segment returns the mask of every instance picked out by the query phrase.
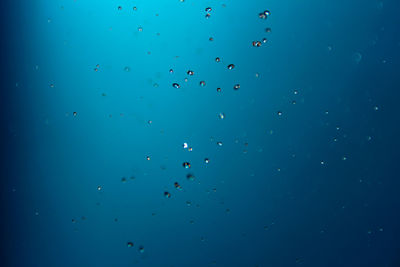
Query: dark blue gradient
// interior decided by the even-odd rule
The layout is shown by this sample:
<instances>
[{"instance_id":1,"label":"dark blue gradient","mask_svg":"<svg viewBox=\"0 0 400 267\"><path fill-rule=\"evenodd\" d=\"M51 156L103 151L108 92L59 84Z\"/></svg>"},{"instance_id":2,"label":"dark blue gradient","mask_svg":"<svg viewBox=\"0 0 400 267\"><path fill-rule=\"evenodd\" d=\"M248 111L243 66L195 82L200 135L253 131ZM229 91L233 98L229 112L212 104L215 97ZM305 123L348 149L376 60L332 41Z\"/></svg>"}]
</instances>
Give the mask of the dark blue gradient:
<instances>
[{"instance_id":1,"label":"dark blue gradient","mask_svg":"<svg viewBox=\"0 0 400 267\"><path fill-rule=\"evenodd\" d=\"M395 0L215 1L176 0L162 1L17 0L2 2L1 7L1 160L1 221L2 251L0 267L46 267L93 266L100 267L151 266L283 266L335 267L340 266L400 267L399 129L400 47L399 2ZM266 20L259 19L259 13L267 9L272 13ZM269 40L260 47L253 47L252 41ZM207 6L212 8L209 19L205 18ZM191 168L184 169L183 162L190 162ZM192 150L182 148L185 141Z\"/></svg>"}]
</instances>

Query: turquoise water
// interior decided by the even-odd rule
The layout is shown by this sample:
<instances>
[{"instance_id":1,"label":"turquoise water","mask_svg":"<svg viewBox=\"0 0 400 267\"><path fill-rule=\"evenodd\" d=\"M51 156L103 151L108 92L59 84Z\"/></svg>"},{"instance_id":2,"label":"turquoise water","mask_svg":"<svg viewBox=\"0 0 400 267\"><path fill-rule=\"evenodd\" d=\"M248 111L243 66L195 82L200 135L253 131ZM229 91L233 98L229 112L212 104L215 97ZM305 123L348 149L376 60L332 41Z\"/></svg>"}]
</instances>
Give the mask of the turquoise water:
<instances>
[{"instance_id":1,"label":"turquoise water","mask_svg":"<svg viewBox=\"0 0 400 267\"><path fill-rule=\"evenodd\" d=\"M66 266L316 266L365 266L400 267L398 174L399 122L398 118L400 39L398 12L400 4L395 0L217 1L174 0L162 1L16 0L4 2L2 10L2 73L1 77L2 165L1 177L3 254L1 266L61 267Z\"/></svg>"}]
</instances>

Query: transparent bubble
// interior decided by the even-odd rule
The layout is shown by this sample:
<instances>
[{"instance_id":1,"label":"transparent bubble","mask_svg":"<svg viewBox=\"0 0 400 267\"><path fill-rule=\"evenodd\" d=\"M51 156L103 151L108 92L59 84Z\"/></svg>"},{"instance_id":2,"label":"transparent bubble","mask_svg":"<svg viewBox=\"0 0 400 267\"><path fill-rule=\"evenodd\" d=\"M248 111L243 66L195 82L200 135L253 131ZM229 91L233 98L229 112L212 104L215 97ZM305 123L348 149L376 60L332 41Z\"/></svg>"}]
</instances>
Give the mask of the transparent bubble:
<instances>
[{"instance_id":1,"label":"transparent bubble","mask_svg":"<svg viewBox=\"0 0 400 267\"><path fill-rule=\"evenodd\" d=\"M195 180L195 176L194 175L189 173L189 174L186 175L186 178L191 181L194 181Z\"/></svg>"},{"instance_id":2,"label":"transparent bubble","mask_svg":"<svg viewBox=\"0 0 400 267\"><path fill-rule=\"evenodd\" d=\"M294 93L296 95L299 93L298 90L294 90L293 94Z\"/></svg>"},{"instance_id":3,"label":"transparent bubble","mask_svg":"<svg viewBox=\"0 0 400 267\"><path fill-rule=\"evenodd\" d=\"M147 156L146 159L148 161L152 160L151 159L150 156Z\"/></svg>"},{"instance_id":4,"label":"transparent bubble","mask_svg":"<svg viewBox=\"0 0 400 267\"><path fill-rule=\"evenodd\" d=\"M76 117L77 116L77 112L73 112L73 116Z\"/></svg>"},{"instance_id":5,"label":"transparent bubble","mask_svg":"<svg viewBox=\"0 0 400 267\"><path fill-rule=\"evenodd\" d=\"M140 32L144 31L143 30L143 29L140 25L138 28L139 33Z\"/></svg>"},{"instance_id":6,"label":"transparent bubble","mask_svg":"<svg viewBox=\"0 0 400 267\"><path fill-rule=\"evenodd\" d=\"M102 186L99 185L97 188L98 191L101 191L102 190Z\"/></svg>"},{"instance_id":7,"label":"transparent bubble","mask_svg":"<svg viewBox=\"0 0 400 267\"><path fill-rule=\"evenodd\" d=\"M267 43L267 38L263 38L262 41L264 44Z\"/></svg>"},{"instance_id":8,"label":"transparent bubble","mask_svg":"<svg viewBox=\"0 0 400 267\"><path fill-rule=\"evenodd\" d=\"M266 10L262 13L266 16L270 16L270 14L271 14L269 10Z\"/></svg>"},{"instance_id":9,"label":"transparent bubble","mask_svg":"<svg viewBox=\"0 0 400 267\"><path fill-rule=\"evenodd\" d=\"M235 65L234 64L230 64L226 67L230 70L234 69Z\"/></svg>"},{"instance_id":10,"label":"transparent bubble","mask_svg":"<svg viewBox=\"0 0 400 267\"><path fill-rule=\"evenodd\" d=\"M166 191L165 190L164 195L166 198L170 198L171 196L172 195L168 192Z\"/></svg>"},{"instance_id":11,"label":"transparent bubble","mask_svg":"<svg viewBox=\"0 0 400 267\"><path fill-rule=\"evenodd\" d=\"M122 10L122 6L118 6L118 10Z\"/></svg>"},{"instance_id":12,"label":"transparent bubble","mask_svg":"<svg viewBox=\"0 0 400 267\"><path fill-rule=\"evenodd\" d=\"M271 31L271 28L269 27L268 27L264 30L268 33L272 32Z\"/></svg>"},{"instance_id":13,"label":"transparent bubble","mask_svg":"<svg viewBox=\"0 0 400 267\"><path fill-rule=\"evenodd\" d=\"M212 8L210 7L208 7L204 10L207 12L211 12L212 10Z\"/></svg>"},{"instance_id":14,"label":"transparent bubble","mask_svg":"<svg viewBox=\"0 0 400 267\"><path fill-rule=\"evenodd\" d=\"M188 169L191 168L191 164L189 162L185 162L182 164L184 168Z\"/></svg>"},{"instance_id":15,"label":"transparent bubble","mask_svg":"<svg viewBox=\"0 0 400 267\"><path fill-rule=\"evenodd\" d=\"M137 7L135 5L133 8L133 11L137 11Z\"/></svg>"},{"instance_id":16,"label":"transparent bubble","mask_svg":"<svg viewBox=\"0 0 400 267\"><path fill-rule=\"evenodd\" d=\"M203 87L206 85L205 81L200 81L200 86L204 86Z\"/></svg>"},{"instance_id":17,"label":"transparent bubble","mask_svg":"<svg viewBox=\"0 0 400 267\"><path fill-rule=\"evenodd\" d=\"M209 159L207 158L205 158L204 161L207 165L209 163Z\"/></svg>"},{"instance_id":18,"label":"transparent bubble","mask_svg":"<svg viewBox=\"0 0 400 267\"><path fill-rule=\"evenodd\" d=\"M178 83L173 83L172 86L173 87L177 89L181 87L180 86Z\"/></svg>"},{"instance_id":19,"label":"transparent bubble","mask_svg":"<svg viewBox=\"0 0 400 267\"><path fill-rule=\"evenodd\" d=\"M143 254L144 252L145 251L143 246L140 246L138 249L139 252Z\"/></svg>"},{"instance_id":20,"label":"transparent bubble","mask_svg":"<svg viewBox=\"0 0 400 267\"><path fill-rule=\"evenodd\" d=\"M216 57L215 60L216 62L220 62L222 60L218 57Z\"/></svg>"},{"instance_id":21,"label":"transparent bubble","mask_svg":"<svg viewBox=\"0 0 400 267\"><path fill-rule=\"evenodd\" d=\"M192 76L194 75L194 71L190 70L188 70L187 73L187 75Z\"/></svg>"},{"instance_id":22,"label":"transparent bubble","mask_svg":"<svg viewBox=\"0 0 400 267\"><path fill-rule=\"evenodd\" d=\"M225 118L225 114L223 113L219 113L218 116L221 120Z\"/></svg>"},{"instance_id":23,"label":"transparent bubble","mask_svg":"<svg viewBox=\"0 0 400 267\"><path fill-rule=\"evenodd\" d=\"M217 92L221 92L221 88L217 88Z\"/></svg>"},{"instance_id":24,"label":"transparent bubble","mask_svg":"<svg viewBox=\"0 0 400 267\"><path fill-rule=\"evenodd\" d=\"M210 18L210 16L211 16L208 12L205 16L206 19Z\"/></svg>"},{"instance_id":25,"label":"transparent bubble","mask_svg":"<svg viewBox=\"0 0 400 267\"><path fill-rule=\"evenodd\" d=\"M252 43L253 47L260 47L262 43L259 41L253 41Z\"/></svg>"},{"instance_id":26,"label":"transparent bubble","mask_svg":"<svg viewBox=\"0 0 400 267\"><path fill-rule=\"evenodd\" d=\"M281 113L283 112L279 111L277 112L278 116L281 116L283 114Z\"/></svg>"},{"instance_id":27,"label":"transparent bubble","mask_svg":"<svg viewBox=\"0 0 400 267\"><path fill-rule=\"evenodd\" d=\"M360 62L362 59L362 55L358 52L357 52L353 54L352 57L353 62L357 63L356 64L360 63Z\"/></svg>"},{"instance_id":28,"label":"transparent bubble","mask_svg":"<svg viewBox=\"0 0 400 267\"><path fill-rule=\"evenodd\" d=\"M133 242L127 242L127 247L131 248L132 247L134 246Z\"/></svg>"},{"instance_id":29,"label":"transparent bubble","mask_svg":"<svg viewBox=\"0 0 400 267\"><path fill-rule=\"evenodd\" d=\"M130 67L127 66L123 69L127 72L131 71L130 70Z\"/></svg>"},{"instance_id":30,"label":"transparent bubble","mask_svg":"<svg viewBox=\"0 0 400 267\"><path fill-rule=\"evenodd\" d=\"M175 181L174 186L175 188L179 190L183 189L182 188L177 181L176 183Z\"/></svg>"},{"instance_id":31,"label":"transparent bubble","mask_svg":"<svg viewBox=\"0 0 400 267\"><path fill-rule=\"evenodd\" d=\"M220 140L219 142L218 140L217 145L221 147L223 144Z\"/></svg>"},{"instance_id":32,"label":"transparent bubble","mask_svg":"<svg viewBox=\"0 0 400 267\"><path fill-rule=\"evenodd\" d=\"M380 110L379 109L379 107L378 106L374 106L373 110L374 109L376 111Z\"/></svg>"},{"instance_id":33,"label":"transparent bubble","mask_svg":"<svg viewBox=\"0 0 400 267\"><path fill-rule=\"evenodd\" d=\"M240 84L235 84L233 88L235 90L241 89L240 88Z\"/></svg>"},{"instance_id":34,"label":"transparent bubble","mask_svg":"<svg viewBox=\"0 0 400 267\"><path fill-rule=\"evenodd\" d=\"M170 74L174 73L174 71L175 70L171 69L169 71Z\"/></svg>"}]
</instances>

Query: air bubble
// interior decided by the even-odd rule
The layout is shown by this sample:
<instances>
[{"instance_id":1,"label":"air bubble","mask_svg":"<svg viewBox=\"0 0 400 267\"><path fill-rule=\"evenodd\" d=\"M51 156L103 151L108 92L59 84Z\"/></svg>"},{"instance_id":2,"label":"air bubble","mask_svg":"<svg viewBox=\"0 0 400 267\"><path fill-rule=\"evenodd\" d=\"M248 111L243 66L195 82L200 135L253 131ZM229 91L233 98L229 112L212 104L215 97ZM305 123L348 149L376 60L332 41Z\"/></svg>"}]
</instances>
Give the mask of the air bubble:
<instances>
[{"instance_id":1,"label":"air bubble","mask_svg":"<svg viewBox=\"0 0 400 267\"><path fill-rule=\"evenodd\" d=\"M191 181L194 181L195 180L195 176L194 175L189 173L189 174L186 175L186 178Z\"/></svg>"},{"instance_id":2,"label":"air bubble","mask_svg":"<svg viewBox=\"0 0 400 267\"><path fill-rule=\"evenodd\" d=\"M140 246L138 249L139 252L143 254L144 252L145 251L143 246Z\"/></svg>"},{"instance_id":3,"label":"air bubble","mask_svg":"<svg viewBox=\"0 0 400 267\"><path fill-rule=\"evenodd\" d=\"M260 47L261 46L261 42L259 41L253 41L252 43L253 47Z\"/></svg>"},{"instance_id":4,"label":"air bubble","mask_svg":"<svg viewBox=\"0 0 400 267\"><path fill-rule=\"evenodd\" d=\"M175 188L179 190L182 190L182 188L177 181L176 183L175 181L174 186Z\"/></svg>"}]
</instances>

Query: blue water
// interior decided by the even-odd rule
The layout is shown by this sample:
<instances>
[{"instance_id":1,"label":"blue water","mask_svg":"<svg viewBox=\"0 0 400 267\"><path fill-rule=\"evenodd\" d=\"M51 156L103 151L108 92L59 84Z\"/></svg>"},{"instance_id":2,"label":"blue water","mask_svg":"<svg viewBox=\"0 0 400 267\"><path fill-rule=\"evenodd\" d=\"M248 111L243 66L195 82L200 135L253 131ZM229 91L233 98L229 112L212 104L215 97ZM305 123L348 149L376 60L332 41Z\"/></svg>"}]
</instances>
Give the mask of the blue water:
<instances>
[{"instance_id":1,"label":"blue water","mask_svg":"<svg viewBox=\"0 0 400 267\"><path fill-rule=\"evenodd\" d=\"M2 254L0 266L54 267L75 266L115 267L134 266L305 266L318 267L359 266L400 267L399 129L400 47L400 2L396 0L217 1L143 0L52 0L2 1L1 16L1 167ZM265 10L271 11L264 20L258 16ZM184 168L183 162L188 162L191 168Z\"/></svg>"}]
</instances>

